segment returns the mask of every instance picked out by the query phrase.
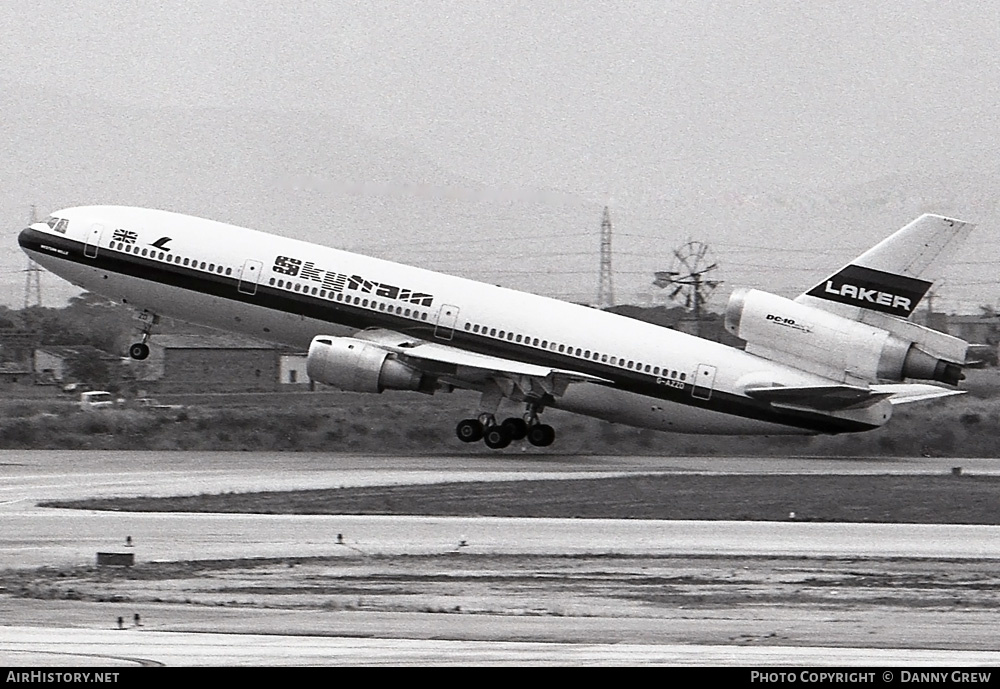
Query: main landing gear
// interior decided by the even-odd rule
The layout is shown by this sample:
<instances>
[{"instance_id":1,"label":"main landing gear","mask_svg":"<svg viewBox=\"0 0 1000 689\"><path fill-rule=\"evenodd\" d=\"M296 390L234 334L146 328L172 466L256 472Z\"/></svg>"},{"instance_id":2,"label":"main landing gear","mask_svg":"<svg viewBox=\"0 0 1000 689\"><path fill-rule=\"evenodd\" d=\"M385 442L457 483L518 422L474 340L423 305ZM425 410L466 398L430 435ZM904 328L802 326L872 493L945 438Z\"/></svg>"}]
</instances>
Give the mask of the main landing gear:
<instances>
[{"instance_id":1,"label":"main landing gear","mask_svg":"<svg viewBox=\"0 0 1000 689\"><path fill-rule=\"evenodd\" d=\"M154 325L159 322L159 317L155 314L146 310L143 310L136 313L135 318L140 324L141 332L141 341L130 345L128 351L130 358L137 360L145 360L149 355L150 351L147 343Z\"/></svg>"},{"instance_id":2,"label":"main landing gear","mask_svg":"<svg viewBox=\"0 0 1000 689\"><path fill-rule=\"evenodd\" d=\"M493 414L485 413L474 419L465 419L458 424L456 431L458 438L464 442L475 442L481 439L488 448L501 449L507 447L512 441L526 438L533 445L542 447L551 445L555 438L555 431L552 426L540 423L537 415L538 411L531 403L523 418L513 417L508 418L498 424Z\"/></svg>"},{"instance_id":3,"label":"main landing gear","mask_svg":"<svg viewBox=\"0 0 1000 689\"><path fill-rule=\"evenodd\" d=\"M507 447L512 441L526 438L532 445L545 447L553 443L556 431L550 426L539 422L538 415L552 398L546 394L519 395L518 399L526 400L525 412L522 418L511 417L498 424L495 416L503 397L513 398L512 389L502 390L501 382L494 380L484 386L477 417L463 420L457 425L456 432L458 438L464 442L475 442L482 439L486 446L492 449L501 449Z\"/></svg>"}]
</instances>

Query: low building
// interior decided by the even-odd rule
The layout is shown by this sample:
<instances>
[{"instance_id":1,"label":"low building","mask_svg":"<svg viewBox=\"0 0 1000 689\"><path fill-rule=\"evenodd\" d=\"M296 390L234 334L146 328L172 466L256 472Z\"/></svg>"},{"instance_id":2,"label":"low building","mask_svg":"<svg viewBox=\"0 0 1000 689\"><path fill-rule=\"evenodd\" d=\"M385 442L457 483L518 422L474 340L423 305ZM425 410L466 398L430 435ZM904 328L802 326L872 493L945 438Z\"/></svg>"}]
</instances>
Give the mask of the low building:
<instances>
[{"instance_id":1,"label":"low building","mask_svg":"<svg viewBox=\"0 0 1000 689\"><path fill-rule=\"evenodd\" d=\"M61 346L49 345L35 349L33 359L33 368L36 384L56 384L78 382L71 370L74 363L81 361L100 362L110 367L112 377L117 377L117 369L120 359L116 356L89 345Z\"/></svg>"},{"instance_id":2,"label":"low building","mask_svg":"<svg viewBox=\"0 0 1000 689\"><path fill-rule=\"evenodd\" d=\"M36 331L31 331L12 328L0 328L0 367L10 370L25 371L32 371L34 352L40 345L41 335Z\"/></svg>"},{"instance_id":3,"label":"low building","mask_svg":"<svg viewBox=\"0 0 1000 689\"><path fill-rule=\"evenodd\" d=\"M135 382L153 386L156 390L166 392L211 392L268 391L276 388L280 379L280 360L285 350L272 344L235 335L223 334L155 334L149 339L150 357L143 361L129 360L128 365Z\"/></svg>"},{"instance_id":4,"label":"low building","mask_svg":"<svg viewBox=\"0 0 1000 689\"><path fill-rule=\"evenodd\" d=\"M15 362L0 362L0 383L5 384L17 385L32 384L35 380L35 376L31 367Z\"/></svg>"},{"instance_id":5,"label":"low building","mask_svg":"<svg viewBox=\"0 0 1000 689\"><path fill-rule=\"evenodd\" d=\"M279 369L279 383L282 385L288 385L311 386L311 381L308 376L306 371L307 361L307 355L304 353L294 353L290 354L282 354L280 358Z\"/></svg>"},{"instance_id":6,"label":"low building","mask_svg":"<svg viewBox=\"0 0 1000 689\"><path fill-rule=\"evenodd\" d=\"M993 315L956 315L948 315L947 324L947 332L968 342L976 344L996 344L1000 339L1000 318Z\"/></svg>"}]
</instances>

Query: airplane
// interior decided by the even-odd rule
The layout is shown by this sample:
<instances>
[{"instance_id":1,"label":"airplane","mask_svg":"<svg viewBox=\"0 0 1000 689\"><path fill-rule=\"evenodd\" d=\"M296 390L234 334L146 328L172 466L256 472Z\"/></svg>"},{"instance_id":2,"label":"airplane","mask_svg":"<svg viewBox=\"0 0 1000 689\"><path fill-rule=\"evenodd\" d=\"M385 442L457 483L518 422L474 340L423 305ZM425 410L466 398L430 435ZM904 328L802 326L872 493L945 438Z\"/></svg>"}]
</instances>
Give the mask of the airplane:
<instances>
[{"instance_id":1,"label":"airplane","mask_svg":"<svg viewBox=\"0 0 1000 689\"><path fill-rule=\"evenodd\" d=\"M308 350L306 371L311 380L349 391L411 390L429 394L467 388L481 393L476 414L457 423L458 439L500 449L521 438L540 448L553 443L556 429L539 418L548 407L632 426L670 432L737 435L834 434L878 429L889 420L896 405L958 394L968 343L908 319L942 272L946 260L970 234L973 224L937 215L923 214L793 300L756 289L735 289L725 310L725 327L747 344L741 349L601 310L214 221L159 210L107 205L75 207L59 211L20 232L19 245L36 263L77 286L134 308L140 326L128 354L138 361L149 356L148 340L162 315ZM504 398L525 406L523 415L497 419Z\"/></svg>"}]
</instances>

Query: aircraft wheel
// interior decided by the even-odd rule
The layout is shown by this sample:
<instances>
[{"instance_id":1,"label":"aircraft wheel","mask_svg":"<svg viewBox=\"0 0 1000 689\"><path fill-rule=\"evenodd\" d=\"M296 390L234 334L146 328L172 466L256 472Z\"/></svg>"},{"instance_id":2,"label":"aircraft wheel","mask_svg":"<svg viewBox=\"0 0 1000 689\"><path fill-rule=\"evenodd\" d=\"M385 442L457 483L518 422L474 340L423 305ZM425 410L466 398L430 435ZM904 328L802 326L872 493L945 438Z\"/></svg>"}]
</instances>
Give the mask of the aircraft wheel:
<instances>
[{"instance_id":1,"label":"aircraft wheel","mask_svg":"<svg viewBox=\"0 0 1000 689\"><path fill-rule=\"evenodd\" d=\"M511 441L511 437L503 425L493 425L486 429L483 436L484 443L491 449L501 449L507 447Z\"/></svg>"},{"instance_id":2,"label":"aircraft wheel","mask_svg":"<svg viewBox=\"0 0 1000 689\"><path fill-rule=\"evenodd\" d=\"M528 429L527 423L523 419L516 417L511 417L504 420L501 427L505 428L511 440L521 440L527 435Z\"/></svg>"},{"instance_id":3,"label":"aircraft wheel","mask_svg":"<svg viewBox=\"0 0 1000 689\"><path fill-rule=\"evenodd\" d=\"M552 426L545 424L539 424L529 428L527 434L528 441L533 445L542 447L551 445L555 438L555 431Z\"/></svg>"},{"instance_id":4,"label":"aircraft wheel","mask_svg":"<svg viewBox=\"0 0 1000 689\"><path fill-rule=\"evenodd\" d=\"M149 355L149 347L144 343L134 343L129 348L129 355L132 359L141 360L145 360Z\"/></svg>"},{"instance_id":5,"label":"aircraft wheel","mask_svg":"<svg viewBox=\"0 0 1000 689\"><path fill-rule=\"evenodd\" d=\"M479 440L483 437L484 429L482 423L475 419L465 419L458 424L456 431L458 438L464 442L474 442Z\"/></svg>"}]
</instances>

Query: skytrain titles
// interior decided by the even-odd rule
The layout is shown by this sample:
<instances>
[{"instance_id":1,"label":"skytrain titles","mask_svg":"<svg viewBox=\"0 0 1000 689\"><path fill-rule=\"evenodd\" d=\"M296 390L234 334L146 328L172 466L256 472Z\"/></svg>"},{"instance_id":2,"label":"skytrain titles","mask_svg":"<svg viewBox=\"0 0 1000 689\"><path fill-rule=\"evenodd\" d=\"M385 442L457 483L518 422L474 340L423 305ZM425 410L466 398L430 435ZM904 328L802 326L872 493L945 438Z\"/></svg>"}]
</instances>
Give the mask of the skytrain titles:
<instances>
[{"instance_id":1,"label":"skytrain titles","mask_svg":"<svg viewBox=\"0 0 1000 689\"><path fill-rule=\"evenodd\" d=\"M285 256L277 256L272 269L274 273L312 281L333 292L342 292L347 289L363 293L369 293L386 299L395 300L427 307L432 306L434 297L430 294L417 292L404 288L368 280L358 275L348 275L317 268L313 262Z\"/></svg>"}]
</instances>

